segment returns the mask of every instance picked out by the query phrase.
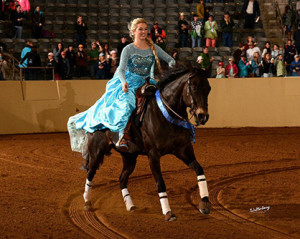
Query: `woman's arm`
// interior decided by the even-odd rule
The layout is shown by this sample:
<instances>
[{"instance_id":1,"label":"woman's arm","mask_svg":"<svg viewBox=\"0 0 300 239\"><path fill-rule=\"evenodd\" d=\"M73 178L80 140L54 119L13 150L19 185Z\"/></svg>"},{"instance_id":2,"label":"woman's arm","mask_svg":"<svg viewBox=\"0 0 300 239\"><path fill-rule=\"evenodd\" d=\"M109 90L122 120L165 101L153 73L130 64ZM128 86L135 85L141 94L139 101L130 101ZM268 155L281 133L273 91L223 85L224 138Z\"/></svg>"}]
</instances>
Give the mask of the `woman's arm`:
<instances>
[{"instance_id":1,"label":"woman's arm","mask_svg":"<svg viewBox=\"0 0 300 239\"><path fill-rule=\"evenodd\" d=\"M168 63L169 67L171 67L175 66L176 62L174 59L175 58L173 58L158 46L155 43L154 46L156 49L157 54L158 58L162 59L163 60L167 63ZM123 55L123 52L122 53Z\"/></svg>"},{"instance_id":2,"label":"woman's arm","mask_svg":"<svg viewBox=\"0 0 300 239\"><path fill-rule=\"evenodd\" d=\"M130 54L129 53L130 45L127 45L123 50L121 54L119 67L117 69L116 73L118 74L119 78L123 85L126 83L127 83L125 77L125 71L127 67L128 62Z\"/></svg>"}]
</instances>

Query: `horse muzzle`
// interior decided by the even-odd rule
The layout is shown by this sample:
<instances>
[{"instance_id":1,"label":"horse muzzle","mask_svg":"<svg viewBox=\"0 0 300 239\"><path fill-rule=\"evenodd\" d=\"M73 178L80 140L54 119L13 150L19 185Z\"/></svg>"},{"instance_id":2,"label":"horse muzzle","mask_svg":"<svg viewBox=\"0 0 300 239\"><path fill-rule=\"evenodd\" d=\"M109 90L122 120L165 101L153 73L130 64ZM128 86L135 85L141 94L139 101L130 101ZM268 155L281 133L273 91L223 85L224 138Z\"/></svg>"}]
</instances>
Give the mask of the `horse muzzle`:
<instances>
[{"instance_id":1,"label":"horse muzzle","mask_svg":"<svg viewBox=\"0 0 300 239\"><path fill-rule=\"evenodd\" d=\"M204 125L205 125L209 118L209 114L207 114L201 113L197 115L197 119L199 124Z\"/></svg>"}]
</instances>

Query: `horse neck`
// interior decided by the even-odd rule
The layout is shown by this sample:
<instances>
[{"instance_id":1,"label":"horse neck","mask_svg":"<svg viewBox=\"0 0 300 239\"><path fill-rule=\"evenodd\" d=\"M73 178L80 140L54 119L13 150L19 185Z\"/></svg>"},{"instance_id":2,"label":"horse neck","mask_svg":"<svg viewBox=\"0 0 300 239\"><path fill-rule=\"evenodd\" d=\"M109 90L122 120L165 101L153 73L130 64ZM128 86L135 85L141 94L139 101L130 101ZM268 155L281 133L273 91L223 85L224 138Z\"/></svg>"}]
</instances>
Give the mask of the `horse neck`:
<instances>
[{"instance_id":1,"label":"horse neck","mask_svg":"<svg viewBox=\"0 0 300 239\"><path fill-rule=\"evenodd\" d=\"M184 117L186 117L187 116L186 107L183 100L183 96L187 79L186 79L185 75L170 83L162 90L162 94L163 96L166 100L168 104L175 112Z\"/></svg>"}]
</instances>

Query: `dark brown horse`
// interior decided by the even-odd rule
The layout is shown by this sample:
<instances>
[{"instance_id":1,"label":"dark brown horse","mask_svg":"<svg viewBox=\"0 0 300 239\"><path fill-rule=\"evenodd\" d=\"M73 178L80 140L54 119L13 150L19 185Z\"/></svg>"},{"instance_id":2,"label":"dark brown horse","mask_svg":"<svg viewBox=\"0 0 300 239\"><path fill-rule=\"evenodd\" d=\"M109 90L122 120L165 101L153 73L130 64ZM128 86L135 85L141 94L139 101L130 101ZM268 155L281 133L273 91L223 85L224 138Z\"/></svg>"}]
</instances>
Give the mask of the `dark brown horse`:
<instances>
[{"instance_id":1,"label":"dark brown horse","mask_svg":"<svg viewBox=\"0 0 300 239\"><path fill-rule=\"evenodd\" d=\"M199 210L204 214L209 214L210 208L207 185L203 169L196 160L191 140L191 131L187 129L169 122L164 116L158 105L156 98L154 96L149 100L142 124L139 128L133 125L131 129L132 143L129 143L129 152L118 152L122 155L123 161L123 169L119 179L120 184L126 207L129 212L135 208L127 189L127 185L129 177L134 170L138 155L147 155L149 159L150 168L155 179L162 208L165 219L169 221L177 219L171 211L167 197L166 188L161 172L160 159L163 155L172 154L176 156L180 159L187 165L194 170L197 176L201 199L199 206ZM183 67L172 70L161 78L158 85L160 96L165 109L176 122L188 124L188 120L187 107L191 108L191 112L194 116L197 123L204 125L208 119L208 95L211 89L205 71L198 69L190 69ZM96 171L103 162L105 155L109 155L112 148L114 148L118 138L118 134L107 130L105 131L97 131L88 135L88 151L87 174L84 196L86 211L91 207L90 197L92 182Z\"/></svg>"}]
</instances>

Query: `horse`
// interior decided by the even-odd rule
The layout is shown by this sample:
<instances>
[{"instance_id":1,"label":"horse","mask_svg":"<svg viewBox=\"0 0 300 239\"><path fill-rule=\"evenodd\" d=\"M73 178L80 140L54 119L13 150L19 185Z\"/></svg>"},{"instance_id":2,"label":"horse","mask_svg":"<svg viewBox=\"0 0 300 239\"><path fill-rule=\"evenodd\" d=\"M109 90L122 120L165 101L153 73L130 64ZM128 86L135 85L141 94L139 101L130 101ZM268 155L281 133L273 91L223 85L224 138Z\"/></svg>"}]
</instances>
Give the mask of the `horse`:
<instances>
[{"instance_id":1,"label":"horse","mask_svg":"<svg viewBox=\"0 0 300 239\"><path fill-rule=\"evenodd\" d=\"M143 120L138 128L132 123L131 130L131 141L127 152L119 151L115 146L118 139L118 133L112 132L108 129L87 134L87 157L86 167L87 173L85 189L83 196L85 203L84 209L89 211L92 207L91 198L92 181L98 168L103 163L105 155L110 155L113 148L122 155L123 163L123 168L119 180L121 190L127 211L132 211L136 208L130 196L127 186L129 177L135 169L136 161L138 155L147 155L149 160L149 164L156 183L163 214L166 221L171 221L176 220L176 216L171 210L169 203L165 185L161 170L160 159L163 155L172 154L181 160L188 166L196 172L201 200L199 204L199 211L204 214L210 214L210 205L207 184L203 169L197 161L194 152L191 140L194 132L194 127L189 123L187 109L190 108L190 113L194 117L197 124L203 125L209 120L208 107L208 95L211 89L207 77L207 72L201 69L184 67L177 67L169 71L160 77L158 84L158 89L155 94L157 96L150 98L143 116ZM185 125L192 127L182 127ZM164 114L167 114L167 120Z\"/></svg>"}]
</instances>

